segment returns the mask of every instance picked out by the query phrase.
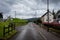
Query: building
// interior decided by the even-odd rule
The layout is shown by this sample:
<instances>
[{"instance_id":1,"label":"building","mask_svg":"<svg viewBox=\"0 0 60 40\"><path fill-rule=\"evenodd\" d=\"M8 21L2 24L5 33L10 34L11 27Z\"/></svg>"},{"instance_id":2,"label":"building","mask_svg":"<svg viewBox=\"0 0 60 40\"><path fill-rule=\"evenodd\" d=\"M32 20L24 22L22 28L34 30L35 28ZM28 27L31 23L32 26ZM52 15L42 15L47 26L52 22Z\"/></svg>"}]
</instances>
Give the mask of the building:
<instances>
[{"instance_id":1,"label":"building","mask_svg":"<svg viewBox=\"0 0 60 40\"><path fill-rule=\"evenodd\" d=\"M41 17L42 24L44 24L44 25L49 27L47 28L51 27L57 29L59 29L60 31L60 9L59 12L58 10L56 14L54 11L54 9L52 12L48 11ZM48 12L49 14L49 20L48 19ZM48 24L48 20L49 22Z\"/></svg>"},{"instance_id":2,"label":"building","mask_svg":"<svg viewBox=\"0 0 60 40\"><path fill-rule=\"evenodd\" d=\"M1 12L0 15L0 21L3 21L3 16Z\"/></svg>"},{"instance_id":3,"label":"building","mask_svg":"<svg viewBox=\"0 0 60 40\"><path fill-rule=\"evenodd\" d=\"M48 20L50 24L51 23L54 21L54 17L53 12L51 12L48 10L41 18L42 23L48 23ZM48 12L49 14L49 20L48 17Z\"/></svg>"},{"instance_id":4,"label":"building","mask_svg":"<svg viewBox=\"0 0 60 40\"><path fill-rule=\"evenodd\" d=\"M60 22L60 10L58 10L56 14L56 20L59 24Z\"/></svg>"}]
</instances>

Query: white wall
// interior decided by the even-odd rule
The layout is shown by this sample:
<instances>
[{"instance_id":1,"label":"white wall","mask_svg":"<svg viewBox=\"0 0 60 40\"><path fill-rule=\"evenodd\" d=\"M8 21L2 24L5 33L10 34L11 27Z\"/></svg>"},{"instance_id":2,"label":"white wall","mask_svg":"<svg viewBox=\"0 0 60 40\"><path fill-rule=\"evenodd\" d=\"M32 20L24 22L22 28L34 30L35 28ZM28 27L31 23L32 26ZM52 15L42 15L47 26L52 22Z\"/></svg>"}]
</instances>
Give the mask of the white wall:
<instances>
[{"instance_id":1,"label":"white wall","mask_svg":"<svg viewBox=\"0 0 60 40\"><path fill-rule=\"evenodd\" d=\"M49 14L49 23L53 22L54 21L53 16L50 12ZM48 22L48 20L47 13L44 17L44 22Z\"/></svg>"}]
</instances>

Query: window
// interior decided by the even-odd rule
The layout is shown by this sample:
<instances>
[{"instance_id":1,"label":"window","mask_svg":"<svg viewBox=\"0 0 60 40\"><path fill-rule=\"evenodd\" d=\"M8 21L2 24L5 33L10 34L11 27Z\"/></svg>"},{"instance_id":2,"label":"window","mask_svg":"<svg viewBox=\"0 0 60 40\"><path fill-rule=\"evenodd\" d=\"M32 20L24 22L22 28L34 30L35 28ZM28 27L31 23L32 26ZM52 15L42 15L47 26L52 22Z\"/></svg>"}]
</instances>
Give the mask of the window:
<instances>
[{"instance_id":1,"label":"window","mask_svg":"<svg viewBox=\"0 0 60 40\"><path fill-rule=\"evenodd\" d=\"M50 15L51 17L51 14Z\"/></svg>"},{"instance_id":2,"label":"window","mask_svg":"<svg viewBox=\"0 0 60 40\"><path fill-rule=\"evenodd\" d=\"M48 20L51 21L51 20L52 19Z\"/></svg>"},{"instance_id":3,"label":"window","mask_svg":"<svg viewBox=\"0 0 60 40\"><path fill-rule=\"evenodd\" d=\"M48 20L49 19L45 20L48 21Z\"/></svg>"},{"instance_id":4,"label":"window","mask_svg":"<svg viewBox=\"0 0 60 40\"><path fill-rule=\"evenodd\" d=\"M58 18L60 18L60 15L58 15Z\"/></svg>"}]
</instances>

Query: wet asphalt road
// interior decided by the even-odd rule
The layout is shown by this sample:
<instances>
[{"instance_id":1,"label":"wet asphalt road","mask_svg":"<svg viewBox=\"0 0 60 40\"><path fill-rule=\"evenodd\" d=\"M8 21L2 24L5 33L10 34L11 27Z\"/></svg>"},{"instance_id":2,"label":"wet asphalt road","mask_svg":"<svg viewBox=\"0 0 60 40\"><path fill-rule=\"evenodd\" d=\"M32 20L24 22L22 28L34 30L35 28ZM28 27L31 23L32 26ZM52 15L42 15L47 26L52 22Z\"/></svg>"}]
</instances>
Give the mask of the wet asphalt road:
<instances>
[{"instance_id":1,"label":"wet asphalt road","mask_svg":"<svg viewBox=\"0 0 60 40\"><path fill-rule=\"evenodd\" d=\"M15 35L10 39L8 40L60 40L60 37L55 36L55 35L50 32L48 32L44 29L35 24L31 22L29 23L28 24L24 26L18 27L15 29L18 31L16 35Z\"/></svg>"},{"instance_id":2,"label":"wet asphalt road","mask_svg":"<svg viewBox=\"0 0 60 40\"><path fill-rule=\"evenodd\" d=\"M39 33L37 29L36 31L36 27L34 23L31 22L26 25L21 27L18 27L16 28L18 32L15 36L10 39L11 40L45 40Z\"/></svg>"}]
</instances>

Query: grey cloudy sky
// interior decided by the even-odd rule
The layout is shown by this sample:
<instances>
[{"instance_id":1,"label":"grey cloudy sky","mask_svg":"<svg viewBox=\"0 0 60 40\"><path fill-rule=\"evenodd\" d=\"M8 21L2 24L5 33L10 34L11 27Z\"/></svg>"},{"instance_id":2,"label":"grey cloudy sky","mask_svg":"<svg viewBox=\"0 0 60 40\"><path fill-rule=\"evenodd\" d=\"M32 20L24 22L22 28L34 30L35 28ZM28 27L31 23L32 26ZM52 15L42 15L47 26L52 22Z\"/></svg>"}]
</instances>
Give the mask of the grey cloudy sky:
<instances>
[{"instance_id":1,"label":"grey cloudy sky","mask_svg":"<svg viewBox=\"0 0 60 40\"><path fill-rule=\"evenodd\" d=\"M7 16L15 17L15 12L16 10L16 15L17 13L16 17L21 18L25 18L23 19L30 18L34 17L34 13L37 17L41 17L46 11L47 7L46 1L47 2L46 0L0 0L0 12L3 12L4 16L4 18L9 17ZM53 8L55 10L59 10L60 8L60 0L49 0L50 5L49 3L49 8L52 12Z\"/></svg>"}]
</instances>

